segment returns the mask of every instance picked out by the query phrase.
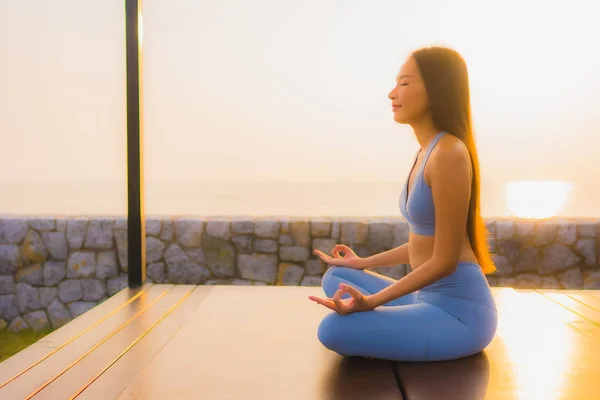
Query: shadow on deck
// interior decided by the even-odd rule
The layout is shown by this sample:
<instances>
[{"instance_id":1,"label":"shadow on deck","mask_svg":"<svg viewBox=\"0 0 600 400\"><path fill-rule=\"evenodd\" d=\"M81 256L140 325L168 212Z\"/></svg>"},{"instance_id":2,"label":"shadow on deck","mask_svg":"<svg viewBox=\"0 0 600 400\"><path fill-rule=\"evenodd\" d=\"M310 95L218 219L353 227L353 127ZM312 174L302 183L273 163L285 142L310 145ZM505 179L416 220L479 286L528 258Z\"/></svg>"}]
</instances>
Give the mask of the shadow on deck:
<instances>
[{"instance_id":1,"label":"shadow on deck","mask_svg":"<svg viewBox=\"0 0 600 400\"><path fill-rule=\"evenodd\" d=\"M322 294L318 287L146 285L139 289L126 289L0 364L0 399L7 399L207 399L322 399L326 400L373 399L443 399L447 400L512 399L597 399L600 386L600 291L572 291L493 289L499 310L499 323L496 338L482 353L461 360L431 363L396 363L352 357L345 358L327 350L317 341L316 332L320 320L331 311L307 301L308 294Z\"/></svg>"}]
</instances>

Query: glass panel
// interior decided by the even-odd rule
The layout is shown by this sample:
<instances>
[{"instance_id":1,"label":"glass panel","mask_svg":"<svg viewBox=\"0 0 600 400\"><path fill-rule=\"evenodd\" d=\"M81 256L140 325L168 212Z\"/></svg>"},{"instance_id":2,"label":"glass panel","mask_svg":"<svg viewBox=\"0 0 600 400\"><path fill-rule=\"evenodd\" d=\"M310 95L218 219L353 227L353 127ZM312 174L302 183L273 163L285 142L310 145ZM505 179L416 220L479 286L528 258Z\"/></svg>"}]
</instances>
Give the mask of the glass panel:
<instances>
[{"instance_id":1,"label":"glass panel","mask_svg":"<svg viewBox=\"0 0 600 400\"><path fill-rule=\"evenodd\" d=\"M462 2L373 2L323 1L281 2L262 0L247 2L228 0L167 2L148 0L144 2L145 40L145 125L147 208L148 214L263 215L287 214L296 216L399 215L398 197L417 148L411 129L393 122L387 97L400 65L410 50L429 43L453 46L464 54L470 69L474 116L483 176L483 214L490 217L510 215L539 216L537 205L551 198L541 215L600 215L600 166L595 160L600 138L594 131L600 120L592 111L600 105L597 93L600 81L595 72L600 65L600 54L592 50L600 29L593 21L593 6L583 1L571 4L496 2L493 6Z\"/></svg>"}]
</instances>

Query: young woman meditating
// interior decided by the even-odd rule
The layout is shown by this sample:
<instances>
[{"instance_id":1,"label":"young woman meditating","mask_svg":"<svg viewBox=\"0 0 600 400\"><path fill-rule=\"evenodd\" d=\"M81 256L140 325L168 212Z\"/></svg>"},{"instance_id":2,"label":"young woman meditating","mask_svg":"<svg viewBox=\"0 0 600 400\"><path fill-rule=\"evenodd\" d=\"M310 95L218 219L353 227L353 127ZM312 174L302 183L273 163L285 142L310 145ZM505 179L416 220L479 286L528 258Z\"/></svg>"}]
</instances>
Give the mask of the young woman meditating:
<instances>
[{"instance_id":1,"label":"young woman meditating","mask_svg":"<svg viewBox=\"0 0 600 400\"><path fill-rule=\"evenodd\" d=\"M407 220L410 232L408 244L365 258L358 257L349 247L341 244L334 247L330 255L314 251L324 262L333 266L323 275L322 284L327 299L310 295L311 300L334 311L325 317L318 327L317 337L325 347L342 355L367 357L401 361L435 361L461 358L480 352L490 343L496 331L497 321L496 305L485 275L494 272L495 268L488 249L486 228L480 213L480 185L479 166L472 125L468 72L464 60L456 51L442 47L427 47L413 52L400 69L395 86L389 94L395 122L411 125L420 147L399 199L400 212ZM395 280L367 270L368 268L410 264L412 271L401 279Z\"/></svg>"}]
</instances>

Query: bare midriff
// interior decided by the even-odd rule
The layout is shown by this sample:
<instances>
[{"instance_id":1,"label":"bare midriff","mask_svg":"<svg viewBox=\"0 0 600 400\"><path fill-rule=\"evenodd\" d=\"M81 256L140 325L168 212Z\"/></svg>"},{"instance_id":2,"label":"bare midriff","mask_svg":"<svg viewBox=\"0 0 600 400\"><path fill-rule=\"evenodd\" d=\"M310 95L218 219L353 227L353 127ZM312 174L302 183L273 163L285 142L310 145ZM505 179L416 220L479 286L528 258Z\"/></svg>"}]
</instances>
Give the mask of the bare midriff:
<instances>
[{"instance_id":1,"label":"bare midriff","mask_svg":"<svg viewBox=\"0 0 600 400\"><path fill-rule=\"evenodd\" d=\"M409 242L408 251L411 269L414 270L429 260L433 256L434 244L434 236L428 236L418 235L411 232L409 235ZM461 247L459 262L469 262L478 263L475 255L473 251L469 240L467 234L465 234Z\"/></svg>"}]
</instances>

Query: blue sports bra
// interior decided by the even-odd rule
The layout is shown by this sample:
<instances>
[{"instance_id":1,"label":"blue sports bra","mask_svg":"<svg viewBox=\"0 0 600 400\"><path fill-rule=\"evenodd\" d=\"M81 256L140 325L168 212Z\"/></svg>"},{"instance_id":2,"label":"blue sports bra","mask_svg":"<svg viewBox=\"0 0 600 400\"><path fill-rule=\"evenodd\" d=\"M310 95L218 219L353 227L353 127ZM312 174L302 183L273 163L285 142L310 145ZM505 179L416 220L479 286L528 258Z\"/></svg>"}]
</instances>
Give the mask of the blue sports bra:
<instances>
[{"instance_id":1,"label":"blue sports bra","mask_svg":"<svg viewBox=\"0 0 600 400\"><path fill-rule=\"evenodd\" d=\"M403 188L400 199L400 209L401 213L408 223L410 231L418 235L433 236L435 233L435 214L434 205L431 188L427 184L424 179L424 170L428 159L433 149L439 140L444 136L445 132L439 132L431 141L427 148L424 156L411 188L408 187L410 176L412 173L421 150L418 151L409 174Z\"/></svg>"}]
</instances>

